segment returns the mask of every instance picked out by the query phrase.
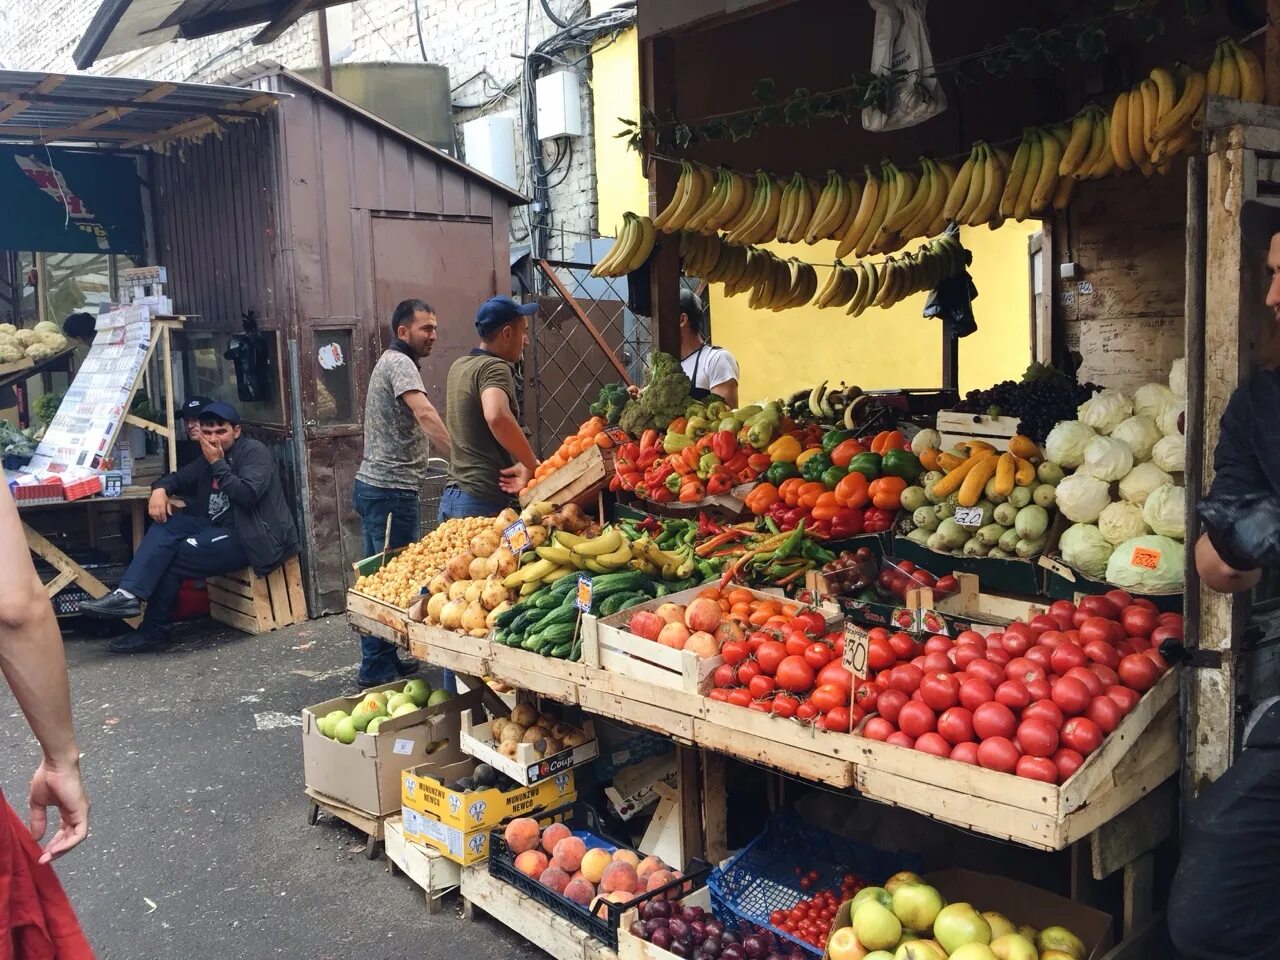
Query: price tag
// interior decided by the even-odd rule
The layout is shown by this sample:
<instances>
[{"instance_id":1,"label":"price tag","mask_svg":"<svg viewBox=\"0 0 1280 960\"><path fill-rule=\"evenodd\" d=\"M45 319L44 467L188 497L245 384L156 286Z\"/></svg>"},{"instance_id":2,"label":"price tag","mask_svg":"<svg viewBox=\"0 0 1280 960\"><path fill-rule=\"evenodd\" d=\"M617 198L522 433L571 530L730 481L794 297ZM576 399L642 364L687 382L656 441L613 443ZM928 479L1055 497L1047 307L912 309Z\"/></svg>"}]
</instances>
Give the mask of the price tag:
<instances>
[{"instance_id":1,"label":"price tag","mask_svg":"<svg viewBox=\"0 0 1280 960\"><path fill-rule=\"evenodd\" d=\"M108 498L117 498L122 495L123 485L123 479L121 475L117 473L108 473L103 476L103 485L102 496Z\"/></svg>"},{"instance_id":2,"label":"price tag","mask_svg":"<svg viewBox=\"0 0 1280 960\"><path fill-rule=\"evenodd\" d=\"M593 596L593 583L591 578L586 576L580 575L577 582L577 592L575 605L581 611L585 613L590 612Z\"/></svg>"},{"instance_id":3,"label":"price tag","mask_svg":"<svg viewBox=\"0 0 1280 960\"><path fill-rule=\"evenodd\" d=\"M845 644L842 664L858 679L865 679L867 675L867 665L869 653L869 634L860 627L846 620L845 627Z\"/></svg>"},{"instance_id":4,"label":"price tag","mask_svg":"<svg viewBox=\"0 0 1280 960\"><path fill-rule=\"evenodd\" d=\"M396 739L393 746L393 753L400 755L409 755L413 753L414 741L411 739L405 739Z\"/></svg>"},{"instance_id":5,"label":"price tag","mask_svg":"<svg viewBox=\"0 0 1280 960\"><path fill-rule=\"evenodd\" d=\"M980 528L983 524L983 510L979 507L971 507L967 508L961 507L955 511L954 519L958 525L968 528Z\"/></svg>"},{"instance_id":6,"label":"price tag","mask_svg":"<svg viewBox=\"0 0 1280 960\"><path fill-rule=\"evenodd\" d=\"M630 442L631 438L627 432L618 426L612 426L605 429L605 434L616 444L621 444Z\"/></svg>"},{"instance_id":7,"label":"price tag","mask_svg":"<svg viewBox=\"0 0 1280 960\"><path fill-rule=\"evenodd\" d=\"M504 539L509 549L518 556L531 545L528 531L524 521L518 519L504 529Z\"/></svg>"},{"instance_id":8,"label":"price tag","mask_svg":"<svg viewBox=\"0 0 1280 960\"><path fill-rule=\"evenodd\" d=\"M1158 568L1162 556L1161 551L1146 547L1139 546L1134 548L1131 558L1131 563L1133 566L1153 570Z\"/></svg>"}]
</instances>

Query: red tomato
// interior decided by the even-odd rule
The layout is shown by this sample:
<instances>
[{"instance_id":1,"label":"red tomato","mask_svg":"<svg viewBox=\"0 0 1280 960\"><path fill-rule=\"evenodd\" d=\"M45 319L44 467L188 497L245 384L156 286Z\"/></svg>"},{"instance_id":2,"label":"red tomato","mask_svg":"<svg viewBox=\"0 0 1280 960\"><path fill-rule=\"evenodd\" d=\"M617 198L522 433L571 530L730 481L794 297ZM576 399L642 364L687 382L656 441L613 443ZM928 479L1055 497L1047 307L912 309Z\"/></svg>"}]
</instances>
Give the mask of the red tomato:
<instances>
[{"instance_id":1,"label":"red tomato","mask_svg":"<svg viewBox=\"0 0 1280 960\"><path fill-rule=\"evenodd\" d=\"M724 663L717 667L713 674L713 682L715 686L720 688L732 686L737 680L735 667L727 663Z\"/></svg>"},{"instance_id":2,"label":"red tomato","mask_svg":"<svg viewBox=\"0 0 1280 960\"><path fill-rule=\"evenodd\" d=\"M900 729L909 736L917 738L925 733L936 729L936 714L927 704L917 701L911 701L904 705L899 713L897 722Z\"/></svg>"},{"instance_id":3,"label":"red tomato","mask_svg":"<svg viewBox=\"0 0 1280 960\"><path fill-rule=\"evenodd\" d=\"M796 711L796 717L803 722L809 723L815 720L820 716L820 712L811 700L800 704Z\"/></svg>"},{"instance_id":4,"label":"red tomato","mask_svg":"<svg viewBox=\"0 0 1280 960\"><path fill-rule=\"evenodd\" d=\"M773 698L771 705L773 714L785 718L790 718L795 716L800 702L795 698L781 693Z\"/></svg>"},{"instance_id":5,"label":"red tomato","mask_svg":"<svg viewBox=\"0 0 1280 960\"><path fill-rule=\"evenodd\" d=\"M1005 667L1005 675L1007 680L1016 680L1028 683L1034 680L1045 679L1046 671L1038 664L1024 656L1012 659Z\"/></svg>"},{"instance_id":6,"label":"red tomato","mask_svg":"<svg viewBox=\"0 0 1280 960\"><path fill-rule=\"evenodd\" d=\"M779 665L788 655L784 644L776 640L768 640L760 645L754 655L761 671L771 676L775 673Z\"/></svg>"},{"instance_id":7,"label":"red tomato","mask_svg":"<svg viewBox=\"0 0 1280 960\"><path fill-rule=\"evenodd\" d=\"M924 654L917 656L910 660L910 664L921 670L922 673L927 672L926 662L926 658Z\"/></svg>"},{"instance_id":8,"label":"red tomato","mask_svg":"<svg viewBox=\"0 0 1280 960\"><path fill-rule=\"evenodd\" d=\"M977 756L978 745L973 742L965 742L954 745L950 754L950 759L976 766L978 761Z\"/></svg>"},{"instance_id":9,"label":"red tomato","mask_svg":"<svg viewBox=\"0 0 1280 960\"><path fill-rule=\"evenodd\" d=\"M1090 698L1101 693L1105 686L1097 675L1092 670L1082 667L1070 669L1064 676L1076 679L1083 683L1088 690Z\"/></svg>"},{"instance_id":10,"label":"red tomato","mask_svg":"<svg viewBox=\"0 0 1280 960\"><path fill-rule=\"evenodd\" d=\"M981 705L973 711L973 722L976 735L983 740L993 737L1012 737L1016 727L1016 722L1012 711L1004 705L993 701Z\"/></svg>"},{"instance_id":11,"label":"red tomato","mask_svg":"<svg viewBox=\"0 0 1280 960\"><path fill-rule=\"evenodd\" d=\"M848 706L848 692L841 686L837 684L823 684L816 687L810 697L810 702L821 712L825 714L837 708Z\"/></svg>"},{"instance_id":12,"label":"red tomato","mask_svg":"<svg viewBox=\"0 0 1280 960\"><path fill-rule=\"evenodd\" d=\"M1020 657L1027 651L1034 642L1035 635L1029 625L1024 623L1013 623L1006 628L1002 639L1002 647L1013 657Z\"/></svg>"},{"instance_id":13,"label":"red tomato","mask_svg":"<svg viewBox=\"0 0 1280 960\"><path fill-rule=\"evenodd\" d=\"M1070 618L1076 611L1076 606L1072 602L1065 600L1056 600L1049 606L1047 614L1056 618L1064 616Z\"/></svg>"},{"instance_id":14,"label":"red tomato","mask_svg":"<svg viewBox=\"0 0 1280 960\"><path fill-rule=\"evenodd\" d=\"M1151 649L1145 650L1141 653L1155 664L1162 675L1167 670L1169 665L1158 649Z\"/></svg>"},{"instance_id":15,"label":"red tomato","mask_svg":"<svg viewBox=\"0 0 1280 960\"><path fill-rule=\"evenodd\" d=\"M747 658L749 652L745 642L741 641L728 641L721 648L721 655L726 665L735 666Z\"/></svg>"},{"instance_id":16,"label":"red tomato","mask_svg":"<svg viewBox=\"0 0 1280 960\"><path fill-rule=\"evenodd\" d=\"M744 688L738 688L728 692L727 697L728 702L734 705L745 707L750 706L752 702L752 698L750 692Z\"/></svg>"},{"instance_id":17,"label":"red tomato","mask_svg":"<svg viewBox=\"0 0 1280 960\"><path fill-rule=\"evenodd\" d=\"M1003 667L987 659L975 660L965 669L969 675L986 681L993 689L1006 679Z\"/></svg>"},{"instance_id":18,"label":"red tomato","mask_svg":"<svg viewBox=\"0 0 1280 960\"><path fill-rule=\"evenodd\" d=\"M822 636L826 631L826 622L824 616L818 611L811 609L799 611L792 619L792 625L813 636Z\"/></svg>"},{"instance_id":19,"label":"red tomato","mask_svg":"<svg viewBox=\"0 0 1280 960\"><path fill-rule=\"evenodd\" d=\"M915 745L916 750L945 758L950 756L952 745L936 732L926 732L917 739Z\"/></svg>"},{"instance_id":20,"label":"red tomato","mask_svg":"<svg viewBox=\"0 0 1280 960\"><path fill-rule=\"evenodd\" d=\"M1077 750L1065 747L1058 750L1054 755L1052 759L1058 771L1060 783L1065 783L1079 768L1083 764L1084 758Z\"/></svg>"},{"instance_id":21,"label":"red tomato","mask_svg":"<svg viewBox=\"0 0 1280 960\"><path fill-rule=\"evenodd\" d=\"M813 688L815 677L815 671L802 656L791 655L785 658L778 666L775 675L779 687L794 693L807 692Z\"/></svg>"},{"instance_id":22,"label":"red tomato","mask_svg":"<svg viewBox=\"0 0 1280 960\"><path fill-rule=\"evenodd\" d=\"M766 698L776 690L777 685L774 678L761 674L752 678L747 685L747 687L753 699L759 700Z\"/></svg>"},{"instance_id":23,"label":"red tomato","mask_svg":"<svg viewBox=\"0 0 1280 960\"><path fill-rule=\"evenodd\" d=\"M1139 652L1139 648L1134 643L1129 640L1125 640L1115 646L1116 653L1122 659L1128 655ZM1146 644L1144 639L1138 637L1138 642Z\"/></svg>"},{"instance_id":24,"label":"red tomato","mask_svg":"<svg viewBox=\"0 0 1280 960\"><path fill-rule=\"evenodd\" d=\"M922 678L919 689L923 702L934 711L942 711L957 705L960 701L960 682L953 674L942 672L928 674Z\"/></svg>"},{"instance_id":25,"label":"red tomato","mask_svg":"<svg viewBox=\"0 0 1280 960\"><path fill-rule=\"evenodd\" d=\"M1085 713L1086 717L1091 720L1101 729L1104 734L1108 734L1114 731L1125 714L1118 704L1108 696L1104 694L1092 699Z\"/></svg>"},{"instance_id":26,"label":"red tomato","mask_svg":"<svg viewBox=\"0 0 1280 960\"><path fill-rule=\"evenodd\" d=\"M1149 690L1158 681L1160 672L1155 662L1144 654L1131 654L1120 661L1118 671L1120 681L1126 686L1140 693Z\"/></svg>"},{"instance_id":27,"label":"red tomato","mask_svg":"<svg viewBox=\"0 0 1280 960\"><path fill-rule=\"evenodd\" d=\"M1117 652L1113 643L1109 641L1101 641L1096 640L1086 642L1084 649L1086 656L1095 663L1099 663L1115 669L1119 663L1121 657Z\"/></svg>"},{"instance_id":28,"label":"red tomato","mask_svg":"<svg viewBox=\"0 0 1280 960\"><path fill-rule=\"evenodd\" d=\"M784 646L788 656L794 655L798 656L802 656L811 642L810 638L800 631L793 631L787 635L784 641Z\"/></svg>"},{"instance_id":29,"label":"red tomato","mask_svg":"<svg viewBox=\"0 0 1280 960\"><path fill-rule=\"evenodd\" d=\"M1024 755L1018 758L1015 770L1017 776L1053 784L1058 783L1059 771L1052 760L1044 757Z\"/></svg>"},{"instance_id":30,"label":"red tomato","mask_svg":"<svg viewBox=\"0 0 1280 960\"><path fill-rule=\"evenodd\" d=\"M964 707L952 707L941 714L937 721L937 731L945 740L954 745L975 740L972 712Z\"/></svg>"},{"instance_id":31,"label":"red tomato","mask_svg":"<svg viewBox=\"0 0 1280 960\"><path fill-rule=\"evenodd\" d=\"M969 677L962 682L959 694L960 703L971 712L983 703L994 700L994 690L989 682L979 677Z\"/></svg>"},{"instance_id":32,"label":"red tomato","mask_svg":"<svg viewBox=\"0 0 1280 960\"><path fill-rule=\"evenodd\" d=\"M880 691L874 684L861 683L853 694L853 703L865 712L871 712L876 709ZM818 679L822 680L821 673Z\"/></svg>"},{"instance_id":33,"label":"red tomato","mask_svg":"<svg viewBox=\"0 0 1280 960\"><path fill-rule=\"evenodd\" d=\"M736 673L739 683L746 685L750 683L752 679L762 674L759 663L754 660L748 660L738 665Z\"/></svg>"},{"instance_id":34,"label":"red tomato","mask_svg":"<svg viewBox=\"0 0 1280 960\"><path fill-rule=\"evenodd\" d=\"M944 673L949 674L954 672L954 665L946 653L934 652L924 655L920 660L921 669L926 673Z\"/></svg>"},{"instance_id":35,"label":"red tomato","mask_svg":"<svg viewBox=\"0 0 1280 960\"><path fill-rule=\"evenodd\" d=\"M901 709L910 699L906 693L896 689L889 689L880 694L877 703L877 710L879 714L891 723L896 724Z\"/></svg>"},{"instance_id":36,"label":"red tomato","mask_svg":"<svg viewBox=\"0 0 1280 960\"><path fill-rule=\"evenodd\" d=\"M1032 618L1028 625L1034 637L1038 638L1044 633L1048 631L1058 631L1058 626L1057 621L1046 614L1041 614Z\"/></svg>"},{"instance_id":37,"label":"red tomato","mask_svg":"<svg viewBox=\"0 0 1280 960\"><path fill-rule=\"evenodd\" d=\"M1059 706L1050 699L1046 698L1033 702L1022 713L1022 720L1038 719L1042 720L1054 727L1055 730L1061 727L1065 720L1065 716Z\"/></svg>"},{"instance_id":38,"label":"red tomato","mask_svg":"<svg viewBox=\"0 0 1280 960\"><path fill-rule=\"evenodd\" d=\"M1120 620L1128 635L1135 636L1148 637L1157 625L1156 613L1142 606L1129 606L1122 610Z\"/></svg>"},{"instance_id":39,"label":"red tomato","mask_svg":"<svg viewBox=\"0 0 1280 960\"><path fill-rule=\"evenodd\" d=\"M1049 698L1051 694L1051 687L1050 682L1046 679L1039 679L1027 683L1026 686L1032 701Z\"/></svg>"},{"instance_id":40,"label":"red tomato","mask_svg":"<svg viewBox=\"0 0 1280 960\"><path fill-rule=\"evenodd\" d=\"M1088 662L1088 658L1081 648L1068 642L1060 645L1053 650L1050 660L1052 671L1060 675L1064 675L1073 667L1084 667Z\"/></svg>"},{"instance_id":41,"label":"red tomato","mask_svg":"<svg viewBox=\"0 0 1280 960\"><path fill-rule=\"evenodd\" d=\"M1018 726L1015 740L1016 744L1023 753L1042 758L1051 756L1059 747L1058 727L1043 719L1033 717L1022 721Z\"/></svg>"},{"instance_id":42,"label":"red tomato","mask_svg":"<svg viewBox=\"0 0 1280 960\"><path fill-rule=\"evenodd\" d=\"M897 657L904 660L910 659L916 655L916 642L909 634L899 631L889 636L888 641Z\"/></svg>"},{"instance_id":43,"label":"red tomato","mask_svg":"<svg viewBox=\"0 0 1280 960\"><path fill-rule=\"evenodd\" d=\"M883 639L887 640L889 636L889 631L883 627L873 627L868 630L869 639Z\"/></svg>"},{"instance_id":44,"label":"red tomato","mask_svg":"<svg viewBox=\"0 0 1280 960\"><path fill-rule=\"evenodd\" d=\"M707 698L720 702L729 702L729 690L717 687L708 691Z\"/></svg>"},{"instance_id":45,"label":"red tomato","mask_svg":"<svg viewBox=\"0 0 1280 960\"><path fill-rule=\"evenodd\" d=\"M1072 717L1063 727L1060 736L1064 745L1079 752L1083 756L1087 756L1097 749L1103 738L1103 733L1095 722L1085 717Z\"/></svg>"},{"instance_id":46,"label":"red tomato","mask_svg":"<svg viewBox=\"0 0 1280 960\"><path fill-rule=\"evenodd\" d=\"M1007 738L1003 736L996 736L981 741L977 748L977 761L980 766L1000 772L1011 773L1015 771L1019 755L1016 746Z\"/></svg>"},{"instance_id":47,"label":"red tomato","mask_svg":"<svg viewBox=\"0 0 1280 960\"><path fill-rule=\"evenodd\" d=\"M1114 701L1121 710L1122 715L1127 715L1137 704L1140 698L1140 694L1125 686L1114 685L1107 688L1105 695Z\"/></svg>"},{"instance_id":48,"label":"red tomato","mask_svg":"<svg viewBox=\"0 0 1280 960\"><path fill-rule=\"evenodd\" d=\"M879 671L887 668L896 662L897 658L887 640L879 638L872 638L868 645L868 668L873 671Z\"/></svg>"},{"instance_id":49,"label":"red tomato","mask_svg":"<svg viewBox=\"0 0 1280 960\"><path fill-rule=\"evenodd\" d=\"M1119 614L1119 606L1108 596L1091 595L1081 599L1079 606L1080 610L1089 612L1091 616L1096 616L1111 620L1116 620Z\"/></svg>"},{"instance_id":50,"label":"red tomato","mask_svg":"<svg viewBox=\"0 0 1280 960\"><path fill-rule=\"evenodd\" d=\"M923 671L911 664L902 664L893 668L890 674L890 687L909 694L917 690L923 677Z\"/></svg>"},{"instance_id":51,"label":"red tomato","mask_svg":"<svg viewBox=\"0 0 1280 960\"><path fill-rule=\"evenodd\" d=\"M1180 629L1183 627L1184 621L1183 614L1171 611L1158 614L1156 623L1160 626L1174 626Z\"/></svg>"},{"instance_id":52,"label":"red tomato","mask_svg":"<svg viewBox=\"0 0 1280 960\"><path fill-rule=\"evenodd\" d=\"M1086 647L1093 642L1111 643L1113 637L1112 626L1112 621L1096 616L1090 616L1083 621L1079 628L1080 635Z\"/></svg>"},{"instance_id":53,"label":"red tomato","mask_svg":"<svg viewBox=\"0 0 1280 960\"><path fill-rule=\"evenodd\" d=\"M1076 716L1084 713L1091 699L1091 692L1085 684L1075 677L1067 676L1059 679L1052 687L1051 700L1069 716Z\"/></svg>"},{"instance_id":54,"label":"red tomato","mask_svg":"<svg viewBox=\"0 0 1280 960\"><path fill-rule=\"evenodd\" d=\"M910 749L914 747L914 740L908 735L901 731L896 731L889 735L886 742L897 746L901 746Z\"/></svg>"},{"instance_id":55,"label":"red tomato","mask_svg":"<svg viewBox=\"0 0 1280 960\"><path fill-rule=\"evenodd\" d=\"M1027 660L1037 665L1046 674L1050 673L1051 667L1050 662L1051 648L1038 644L1036 644L1028 650L1022 659Z\"/></svg>"},{"instance_id":56,"label":"red tomato","mask_svg":"<svg viewBox=\"0 0 1280 960\"><path fill-rule=\"evenodd\" d=\"M806 663L816 671L821 669L832 660L834 654L832 648L821 642L815 642L808 645L802 653Z\"/></svg>"},{"instance_id":57,"label":"red tomato","mask_svg":"<svg viewBox=\"0 0 1280 960\"><path fill-rule=\"evenodd\" d=\"M762 644L768 641L776 639L776 636L771 633L763 631L756 631L749 635L746 642L749 654L754 656Z\"/></svg>"},{"instance_id":58,"label":"red tomato","mask_svg":"<svg viewBox=\"0 0 1280 960\"><path fill-rule=\"evenodd\" d=\"M985 656L986 649L984 645L966 642L957 645L953 648L952 655L957 669L966 669L972 662Z\"/></svg>"},{"instance_id":59,"label":"red tomato","mask_svg":"<svg viewBox=\"0 0 1280 960\"><path fill-rule=\"evenodd\" d=\"M772 712L770 700L766 699L767 700L752 700L748 707L759 712L768 713Z\"/></svg>"},{"instance_id":60,"label":"red tomato","mask_svg":"<svg viewBox=\"0 0 1280 960\"><path fill-rule=\"evenodd\" d=\"M1100 679L1104 687L1120 682L1115 670L1108 666L1098 663L1092 663L1086 667Z\"/></svg>"},{"instance_id":61,"label":"red tomato","mask_svg":"<svg viewBox=\"0 0 1280 960\"><path fill-rule=\"evenodd\" d=\"M862 730L862 735L869 739L884 742L896 729L893 724L883 717L871 717Z\"/></svg>"},{"instance_id":62,"label":"red tomato","mask_svg":"<svg viewBox=\"0 0 1280 960\"><path fill-rule=\"evenodd\" d=\"M967 630L959 632L954 641L957 645L965 643L976 643L985 646L985 638L977 632L972 630Z\"/></svg>"},{"instance_id":63,"label":"red tomato","mask_svg":"<svg viewBox=\"0 0 1280 960\"><path fill-rule=\"evenodd\" d=\"M833 683L841 685L848 691L853 688L853 677L850 671L838 661L833 660L819 670L815 682L820 685Z\"/></svg>"},{"instance_id":64,"label":"red tomato","mask_svg":"<svg viewBox=\"0 0 1280 960\"><path fill-rule=\"evenodd\" d=\"M1014 711L1019 711L1026 707L1031 701L1026 684L1017 680L1007 680L999 685L996 690L994 696L995 701L1004 705Z\"/></svg>"},{"instance_id":65,"label":"red tomato","mask_svg":"<svg viewBox=\"0 0 1280 960\"><path fill-rule=\"evenodd\" d=\"M997 665L1002 667L1008 664L1014 658L1009 652L1001 647L996 647L988 650L987 655L987 659Z\"/></svg>"},{"instance_id":66,"label":"red tomato","mask_svg":"<svg viewBox=\"0 0 1280 960\"><path fill-rule=\"evenodd\" d=\"M1056 629L1041 634L1038 641L1039 645L1047 648L1051 652L1059 646L1066 642L1064 633Z\"/></svg>"},{"instance_id":67,"label":"red tomato","mask_svg":"<svg viewBox=\"0 0 1280 960\"><path fill-rule=\"evenodd\" d=\"M849 732L853 723L849 711L845 707L839 706L827 712L822 722L823 729L834 732Z\"/></svg>"},{"instance_id":68,"label":"red tomato","mask_svg":"<svg viewBox=\"0 0 1280 960\"><path fill-rule=\"evenodd\" d=\"M1167 640L1171 640L1181 643L1184 639L1182 626L1171 625L1158 626L1153 630L1150 636L1151 643L1154 648L1157 648Z\"/></svg>"},{"instance_id":69,"label":"red tomato","mask_svg":"<svg viewBox=\"0 0 1280 960\"><path fill-rule=\"evenodd\" d=\"M932 635L925 643L925 653L947 653L953 648L953 641L948 637L937 635Z\"/></svg>"}]
</instances>

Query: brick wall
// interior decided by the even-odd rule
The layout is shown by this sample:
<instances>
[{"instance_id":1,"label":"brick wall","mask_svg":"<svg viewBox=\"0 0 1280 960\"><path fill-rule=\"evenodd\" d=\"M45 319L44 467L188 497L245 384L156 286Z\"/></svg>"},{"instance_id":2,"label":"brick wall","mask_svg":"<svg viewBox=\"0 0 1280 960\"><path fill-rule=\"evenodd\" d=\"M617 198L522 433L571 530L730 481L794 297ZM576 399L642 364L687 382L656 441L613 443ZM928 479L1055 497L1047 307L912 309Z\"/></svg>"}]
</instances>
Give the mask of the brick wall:
<instances>
[{"instance_id":1,"label":"brick wall","mask_svg":"<svg viewBox=\"0 0 1280 960\"><path fill-rule=\"evenodd\" d=\"M529 50L557 30L538 4L515 0L418 0L422 39L420 48L414 0L357 0L349 5L350 49L343 62L393 61L421 62L424 46L427 61L449 67L457 124L491 112L507 111L520 123L518 83L527 42ZM316 17L308 15L268 46L252 45L254 28L197 40L176 42L98 62L90 72L176 81L210 82L269 58L292 68L314 67L319 62ZM551 257L568 256L576 243L597 232L595 163L591 129L590 62L585 48L565 55L582 74L582 109L584 136L572 139L572 152L551 175L551 210L540 213L526 207L513 212L512 242L526 240L530 216L544 216L552 227ZM8 69L75 72L71 54L101 0L1 0L0 5L0 65ZM576 0L552 0L552 6L564 20L580 7ZM523 171L521 188L528 188L522 136L517 134L517 169ZM556 156L555 143L543 144L547 165Z\"/></svg>"}]
</instances>

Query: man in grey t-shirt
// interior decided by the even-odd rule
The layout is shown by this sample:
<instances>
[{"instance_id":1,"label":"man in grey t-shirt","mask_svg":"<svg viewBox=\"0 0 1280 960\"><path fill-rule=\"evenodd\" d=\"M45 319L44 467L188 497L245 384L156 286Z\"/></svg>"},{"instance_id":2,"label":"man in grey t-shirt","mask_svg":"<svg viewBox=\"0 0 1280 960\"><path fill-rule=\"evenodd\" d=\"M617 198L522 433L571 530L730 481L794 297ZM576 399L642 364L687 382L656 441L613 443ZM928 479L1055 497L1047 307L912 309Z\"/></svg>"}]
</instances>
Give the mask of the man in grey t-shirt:
<instances>
[{"instance_id":1,"label":"man in grey t-shirt","mask_svg":"<svg viewBox=\"0 0 1280 960\"><path fill-rule=\"evenodd\" d=\"M381 551L386 543L389 548L405 546L418 538L420 489L425 478L428 438L438 456L448 457L451 443L445 425L426 395L418 361L429 355L437 336L437 319L433 308L420 299L410 299L397 304L391 322L393 341L374 366L366 395L364 453L353 487L353 508L361 516L365 557ZM417 669L416 664L399 660L394 645L373 636L361 636L362 658L357 680L361 687L388 683ZM387 517L391 517L389 541L387 538Z\"/></svg>"}]
</instances>

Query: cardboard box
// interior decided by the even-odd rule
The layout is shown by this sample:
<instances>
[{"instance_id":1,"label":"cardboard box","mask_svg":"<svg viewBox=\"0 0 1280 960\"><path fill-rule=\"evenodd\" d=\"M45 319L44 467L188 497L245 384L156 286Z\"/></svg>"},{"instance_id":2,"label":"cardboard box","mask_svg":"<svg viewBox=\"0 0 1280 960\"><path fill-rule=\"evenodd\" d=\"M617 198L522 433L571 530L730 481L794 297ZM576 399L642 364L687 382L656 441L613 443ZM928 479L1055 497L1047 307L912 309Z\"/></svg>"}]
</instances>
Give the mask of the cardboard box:
<instances>
[{"instance_id":1,"label":"cardboard box","mask_svg":"<svg viewBox=\"0 0 1280 960\"><path fill-rule=\"evenodd\" d=\"M375 816L390 815L400 808L401 772L408 767L453 764L465 758L460 748L461 715L482 705L478 690L439 704L384 721L377 736L358 732L354 743L346 744L325 737L317 727L318 720L333 710L351 711L369 692L402 688L404 681L371 688L358 696L340 697L303 709L304 776L307 787ZM429 753L431 743L446 740L448 745Z\"/></svg>"},{"instance_id":2,"label":"cardboard box","mask_svg":"<svg viewBox=\"0 0 1280 960\"><path fill-rule=\"evenodd\" d=\"M442 769L435 765L403 770L401 803L405 809L428 815L444 825L467 831L493 827L511 818L529 815L576 800L576 792L573 771L567 770L530 787L521 787L505 792L495 787L462 793L449 789L446 784L473 773L476 762L469 759Z\"/></svg>"},{"instance_id":3,"label":"cardboard box","mask_svg":"<svg viewBox=\"0 0 1280 960\"><path fill-rule=\"evenodd\" d=\"M1087 960L1098 960L1112 945L1112 917L1106 913L1036 887L1003 877L962 869L950 869L925 874L923 879L938 890L949 903L969 902L979 911L994 911L1004 914L1015 926L1030 925L1038 930L1053 925L1065 927L1085 943ZM832 924L832 931L851 925L849 900L839 907ZM829 955L824 951L824 960L829 960Z\"/></svg>"},{"instance_id":4,"label":"cardboard box","mask_svg":"<svg viewBox=\"0 0 1280 960\"><path fill-rule=\"evenodd\" d=\"M429 815L406 807L402 807L403 830L407 840L433 848L452 861L467 866L488 859L490 852L491 827L465 831L444 823ZM562 812L555 818L562 820L567 814Z\"/></svg>"}]
</instances>

